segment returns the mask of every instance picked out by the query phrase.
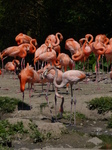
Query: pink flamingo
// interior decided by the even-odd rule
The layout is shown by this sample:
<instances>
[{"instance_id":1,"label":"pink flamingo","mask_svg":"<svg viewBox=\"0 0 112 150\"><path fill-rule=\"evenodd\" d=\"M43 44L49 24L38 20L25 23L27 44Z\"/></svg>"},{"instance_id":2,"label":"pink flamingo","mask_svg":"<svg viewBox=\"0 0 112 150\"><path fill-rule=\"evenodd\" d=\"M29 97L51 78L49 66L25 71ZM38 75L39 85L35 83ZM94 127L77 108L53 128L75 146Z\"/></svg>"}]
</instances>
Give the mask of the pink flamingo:
<instances>
[{"instance_id":1,"label":"pink flamingo","mask_svg":"<svg viewBox=\"0 0 112 150\"><path fill-rule=\"evenodd\" d=\"M59 44L60 44L60 43L63 39L63 37L61 33L59 32L57 32L56 35L52 34L48 36L45 40L45 43L47 47L51 47L52 48L59 54L61 52L61 48Z\"/></svg>"},{"instance_id":2,"label":"pink flamingo","mask_svg":"<svg viewBox=\"0 0 112 150\"><path fill-rule=\"evenodd\" d=\"M34 58L35 60L38 56L39 58L39 54L40 55L43 53L48 51L47 48L48 47L44 44L43 44L35 51ZM38 70L39 68L39 60L38 62ZM35 71L36 69L36 62L35 64ZM43 61L42 63L42 68L43 66Z\"/></svg>"},{"instance_id":3,"label":"pink flamingo","mask_svg":"<svg viewBox=\"0 0 112 150\"><path fill-rule=\"evenodd\" d=\"M80 46L80 48L76 51L77 52L72 55L72 60L76 62L80 62L78 61L82 62L85 62L87 58L86 55L85 55L83 50L87 42L86 38L82 38L79 40ZM83 69L85 69L84 64L83 65Z\"/></svg>"},{"instance_id":4,"label":"pink flamingo","mask_svg":"<svg viewBox=\"0 0 112 150\"><path fill-rule=\"evenodd\" d=\"M19 60L15 59L11 62L7 62L5 66L5 70L9 71L13 71L15 75L16 69L20 64ZM15 77L14 78L15 80Z\"/></svg>"},{"instance_id":5,"label":"pink flamingo","mask_svg":"<svg viewBox=\"0 0 112 150\"><path fill-rule=\"evenodd\" d=\"M83 80L87 77L86 76L84 72L77 70L71 70L67 71L62 74L62 80L60 84L57 83L58 72L56 68L53 66L49 66L51 67L48 67L44 73L46 76L50 70L53 69L55 70L55 74L53 82L56 88L60 88L64 87L68 82L71 86L71 116L72 114L72 106L73 102L74 102L74 125L76 125L75 113L76 99L75 97L75 100L73 101L73 88L72 90L73 85L74 85ZM70 120L70 125L71 123L71 118Z\"/></svg>"},{"instance_id":6,"label":"pink flamingo","mask_svg":"<svg viewBox=\"0 0 112 150\"><path fill-rule=\"evenodd\" d=\"M48 105L49 106L48 94L49 90L51 84L53 84L55 73L55 71L53 67L49 72L46 73L46 69L47 69L52 65L48 64L43 68L43 80L45 78L48 83L47 86L46 95L45 99L46 98ZM62 99L62 101L60 107L60 116L62 116L63 110L64 97L58 93L58 90L55 86L55 111L56 121L57 119L57 114L56 116L57 112L57 97ZM62 81L62 76L63 72L61 70L57 69L58 73L57 82L59 85ZM50 111L52 117L51 121L52 120L53 123L54 121L54 119L53 118L51 108Z\"/></svg>"},{"instance_id":7,"label":"pink flamingo","mask_svg":"<svg viewBox=\"0 0 112 150\"><path fill-rule=\"evenodd\" d=\"M34 66L38 60L44 61L52 64L53 66L55 64L56 60L56 53L52 48L52 51L47 52L49 51L43 53L38 56L34 58Z\"/></svg>"},{"instance_id":8,"label":"pink flamingo","mask_svg":"<svg viewBox=\"0 0 112 150\"><path fill-rule=\"evenodd\" d=\"M30 42L32 38L29 36L25 34L21 33L20 33L15 37L15 41L16 41L18 45L25 43L30 43Z\"/></svg>"},{"instance_id":9,"label":"pink flamingo","mask_svg":"<svg viewBox=\"0 0 112 150\"><path fill-rule=\"evenodd\" d=\"M73 69L73 65L74 65L73 61L69 56L69 55L64 53L60 53L57 58L56 60L57 60L62 67L64 67L64 71L67 71L67 67L68 67L72 70Z\"/></svg>"},{"instance_id":10,"label":"pink flamingo","mask_svg":"<svg viewBox=\"0 0 112 150\"><path fill-rule=\"evenodd\" d=\"M98 80L97 77L98 79L99 67L99 61L102 54L103 56L106 50L105 43L105 41L107 37L105 35L101 34L100 34L96 36L95 41L96 42L93 42L92 46L92 50L96 57L97 58L96 63L96 81Z\"/></svg>"},{"instance_id":11,"label":"pink flamingo","mask_svg":"<svg viewBox=\"0 0 112 150\"><path fill-rule=\"evenodd\" d=\"M65 43L65 49L70 51L70 52L72 56L75 52L76 54L76 51L80 48L80 44L75 40L72 38L70 38L66 40Z\"/></svg>"},{"instance_id":12,"label":"pink flamingo","mask_svg":"<svg viewBox=\"0 0 112 150\"><path fill-rule=\"evenodd\" d=\"M112 71L112 63L111 65L112 61L112 38L111 38L109 39L108 40L109 44L107 44L105 45L106 49L106 50L104 54L106 58L107 63L109 63L110 60L111 68ZM107 68L107 73L108 71L108 66Z\"/></svg>"}]
</instances>

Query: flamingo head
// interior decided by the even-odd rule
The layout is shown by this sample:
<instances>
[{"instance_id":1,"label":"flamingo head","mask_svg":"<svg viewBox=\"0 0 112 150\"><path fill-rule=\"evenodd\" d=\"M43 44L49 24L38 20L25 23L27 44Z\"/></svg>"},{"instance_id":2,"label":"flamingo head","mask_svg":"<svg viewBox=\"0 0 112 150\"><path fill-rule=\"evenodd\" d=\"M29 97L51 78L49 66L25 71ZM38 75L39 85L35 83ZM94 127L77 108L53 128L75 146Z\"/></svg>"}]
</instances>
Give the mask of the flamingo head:
<instances>
[{"instance_id":1,"label":"flamingo head","mask_svg":"<svg viewBox=\"0 0 112 150\"><path fill-rule=\"evenodd\" d=\"M26 80L22 78L21 73L19 73L18 77L20 81L20 88L21 92L24 92L25 88L26 81L24 81Z\"/></svg>"}]
</instances>

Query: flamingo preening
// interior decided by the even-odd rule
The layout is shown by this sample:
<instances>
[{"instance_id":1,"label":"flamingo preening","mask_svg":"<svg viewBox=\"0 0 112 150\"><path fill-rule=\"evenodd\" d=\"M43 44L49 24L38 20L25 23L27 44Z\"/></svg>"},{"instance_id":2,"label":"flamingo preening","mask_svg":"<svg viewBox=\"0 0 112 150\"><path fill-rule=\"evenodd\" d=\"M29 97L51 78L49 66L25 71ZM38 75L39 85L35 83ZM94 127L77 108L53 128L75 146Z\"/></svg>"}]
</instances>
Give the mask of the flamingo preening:
<instances>
[{"instance_id":1,"label":"flamingo preening","mask_svg":"<svg viewBox=\"0 0 112 150\"><path fill-rule=\"evenodd\" d=\"M60 44L60 43L63 39L63 37L61 33L59 32L57 32L56 35L52 34L47 36L46 40L45 38L45 43L47 47L50 47L55 50L58 54L61 52L61 48L59 44Z\"/></svg>"}]
</instances>

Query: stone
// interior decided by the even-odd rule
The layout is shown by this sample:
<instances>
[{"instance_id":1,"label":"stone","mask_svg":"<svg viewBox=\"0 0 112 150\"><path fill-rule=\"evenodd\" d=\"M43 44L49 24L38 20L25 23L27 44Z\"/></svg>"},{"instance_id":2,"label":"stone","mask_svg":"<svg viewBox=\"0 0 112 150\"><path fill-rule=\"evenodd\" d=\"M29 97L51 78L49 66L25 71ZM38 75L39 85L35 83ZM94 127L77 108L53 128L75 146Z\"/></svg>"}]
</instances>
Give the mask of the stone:
<instances>
[{"instance_id":1,"label":"stone","mask_svg":"<svg viewBox=\"0 0 112 150\"><path fill-rule=\"evenodd\" d=\"M97 145L102 144L102 140L98 139L100 138L94 137L93 138L87 141L87 142L94 143L92 144Z\"/></svg>"}]
</instances>

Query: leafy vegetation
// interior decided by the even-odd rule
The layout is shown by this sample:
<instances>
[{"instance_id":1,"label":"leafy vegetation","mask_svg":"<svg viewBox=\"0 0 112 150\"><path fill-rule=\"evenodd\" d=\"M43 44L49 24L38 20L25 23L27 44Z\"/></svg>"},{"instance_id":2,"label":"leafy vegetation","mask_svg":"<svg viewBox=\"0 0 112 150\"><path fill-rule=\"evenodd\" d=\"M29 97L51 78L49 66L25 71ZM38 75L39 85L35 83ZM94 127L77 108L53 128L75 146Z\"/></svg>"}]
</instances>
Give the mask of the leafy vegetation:
<instances>
[{"instance_id":1,"label":"leafy vegetation","mask_svg":"<svg viewBox=\"0 0 112 150\"><path fill-rule=\"evenodd\" d=\"M38 126L33 123L29 123L29 126L31 130L30 135L30 136L33 140L34 143L41 142L45 139L44 138L43 134L40 133L37 127Z\"/></svg>"},{"instance_id":2,"label":"leafy vegetation","mask_svg":"<svg viewBox=\"0 0 112 150\"><path fill-rule=\"evenodd\" d=\"M24 130L23 122L18 122L15 124L10 124L8 120L1 120L0 123L0 144L3 145L11 147L12 145L12 140L14 135L18 133L19 134L24 134L29 132L25 129Z\"/></svg>"},{"instance_id":3,"label":"leafy vegetation","mask_svg":"<svg viewBox=\"0 0 112 150\"><path fill-rule=\"evenodd\" d=\"M18 104L19 103L21 102L19 99L6 97L0 97L0 112L6 113L10 113L13 112Z\"/></svg>"},{"instance_id":4,"label":"leafy vegetation","mask_svg":"<svg viewBox=\"0 0 112 150\"><path fill-rule=\"evenodd\" d=\"M63 119L70 120L70 116L72 121L74 120L74 113L72 113L72 116L70 112L66 112L66 110L63 114ZM85 115L81 113L77 112L76 113L76 119L78 120L82 120L86 119Z\"/></svg>"},{"instance_id":5,"label":"leafy vegetation","mask_svg":"<svg viewBox=\"0 0 112 150\"><path fill-rule=\"evenodd\" d=\"M88 108L91 110L95 110L96 108L99 114L106 113L109 111L112 111L112 97L101 97L99 98L95 98L88 102L87 101Z\"/></svg>"}]
</instances>

